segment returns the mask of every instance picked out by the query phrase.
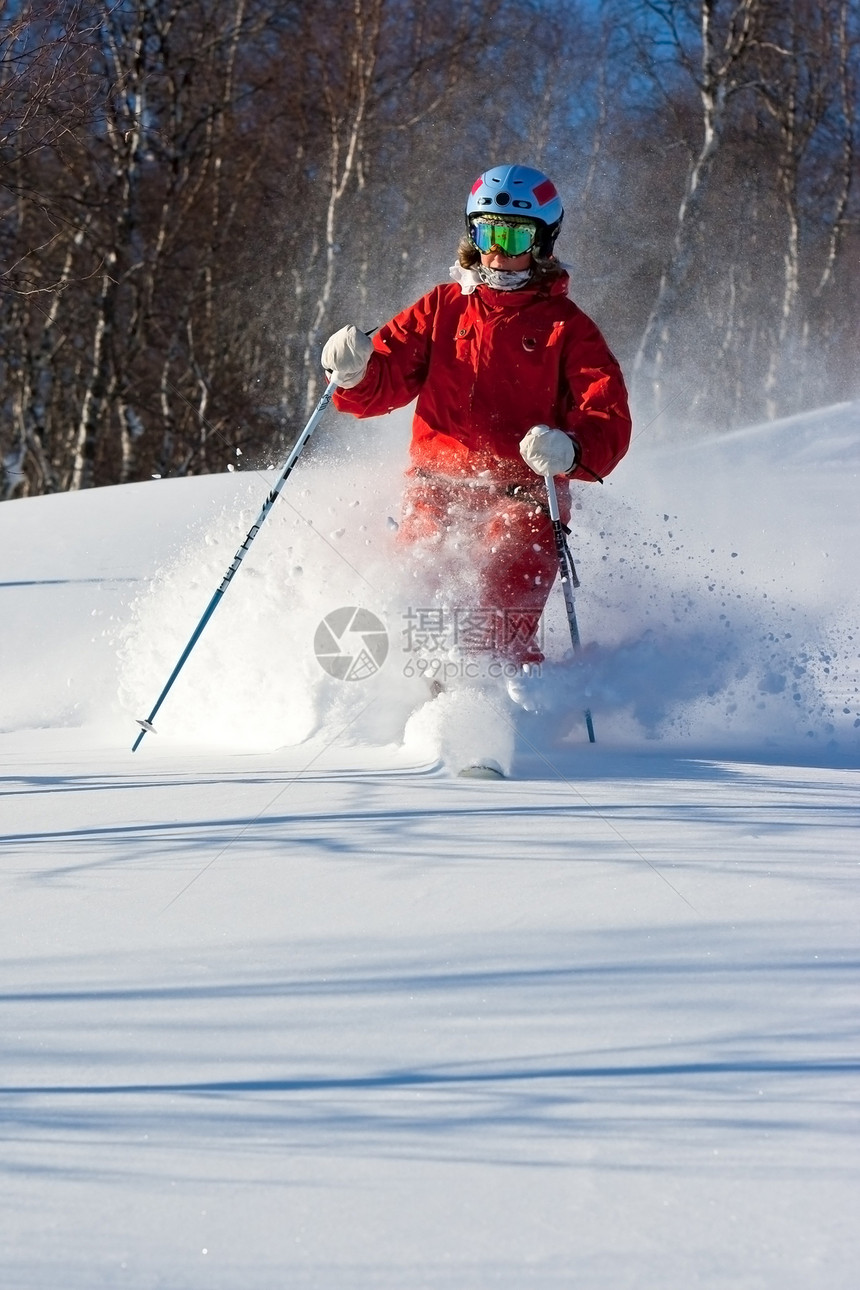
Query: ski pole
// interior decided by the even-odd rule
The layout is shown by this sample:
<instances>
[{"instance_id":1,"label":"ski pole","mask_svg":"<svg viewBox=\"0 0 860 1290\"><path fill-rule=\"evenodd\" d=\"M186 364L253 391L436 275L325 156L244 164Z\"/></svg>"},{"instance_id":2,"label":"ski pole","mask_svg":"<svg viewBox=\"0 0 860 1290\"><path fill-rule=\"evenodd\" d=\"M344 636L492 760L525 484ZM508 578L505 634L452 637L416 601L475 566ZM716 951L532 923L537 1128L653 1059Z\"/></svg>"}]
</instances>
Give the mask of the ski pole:
<instances>
[{"instance_id":1,"label":"ski pole","mask_svg":"<svg viewBox=\"0 0 860 1290\"><path fill-rule=\"evenodd\" d=\"M319 423L331 400L337 385L336 371L331 377L307 424L294 445L275 484L265 500L258 516L236 553L219 586L216 590L179 659L147 718L136 721L141 729L132 747L133 752L137 750L147 732L156 733L152 723L162 704L240 566L252 543L272 508L307 442Z\"/></svg>"},{"instance_id":2,"label":"ski pole","mask_svg":"<svg viewBox=\"0 0 860 1290\"><path fill-rule=\"evenodd\" d=\"M574 591L580 584L566 538L567 531L560 517L555 481L552 475L544 476L550 515L559 563L560 577L573 650L576 655L582 648L575 610ZM586 707L584 715L589 742L595 743L595 736L592 715L590 709Z\"/></svg>"}]
</instances>

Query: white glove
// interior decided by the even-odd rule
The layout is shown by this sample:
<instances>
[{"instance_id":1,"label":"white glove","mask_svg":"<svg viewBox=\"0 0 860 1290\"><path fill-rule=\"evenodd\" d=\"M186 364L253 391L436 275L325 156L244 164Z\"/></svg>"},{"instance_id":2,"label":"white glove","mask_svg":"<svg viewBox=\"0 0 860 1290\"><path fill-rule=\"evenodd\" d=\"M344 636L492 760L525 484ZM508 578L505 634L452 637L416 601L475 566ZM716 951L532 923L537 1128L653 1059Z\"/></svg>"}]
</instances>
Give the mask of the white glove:
<instances>
[{"instance_id":1,"label":"white glove","mask_svg":"<svg viewBox=\"0 0 860 1290\"><path fill-rule=\"evenodd\" d=\"M578 456L577 445L568 435L557 429L552 429L545 425L536 425L531 428L519 444L520 453L527 465L536 473L542 476L551 476L567 474L574 469Z\"/></svg>"},{"instance_id":2,"label":"white glove","mask_svg":"<svg viewBox=\"0 0 860 1290\"><path fill-rule=\"evenodd\" d=\"M328 339L323 348L321 358L322 365L326 372L337 375L337 384L342 388L350 389L359 384L364 377L369 359L374 349L371 339L354 325L347 325L336 332Z\"/></svg>"}]
</instances>

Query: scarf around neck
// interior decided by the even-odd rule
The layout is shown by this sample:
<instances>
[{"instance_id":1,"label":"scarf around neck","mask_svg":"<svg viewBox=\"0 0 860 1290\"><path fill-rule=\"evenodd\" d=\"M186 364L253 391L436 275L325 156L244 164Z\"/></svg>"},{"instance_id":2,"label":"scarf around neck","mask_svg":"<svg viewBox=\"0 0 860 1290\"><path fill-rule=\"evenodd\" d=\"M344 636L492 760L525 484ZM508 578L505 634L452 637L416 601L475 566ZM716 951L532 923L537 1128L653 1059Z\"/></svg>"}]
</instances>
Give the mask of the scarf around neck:
<instances>
[{"instance_id":1,"label":"scarf around neck","mask_svg":"<svg viewBox=\"0 0 860 1290\"><path fill-rule=\"evenodd\" d=\"M472 294L478 286L484 283L493 289L503 291L514 291L527 284L532 276L531 268L520 271L509 271L489 269L482 266L478 269L467 269L456 263L449 268L449 276L460 285L462 294Z\"/></svg>"}]
</instances>

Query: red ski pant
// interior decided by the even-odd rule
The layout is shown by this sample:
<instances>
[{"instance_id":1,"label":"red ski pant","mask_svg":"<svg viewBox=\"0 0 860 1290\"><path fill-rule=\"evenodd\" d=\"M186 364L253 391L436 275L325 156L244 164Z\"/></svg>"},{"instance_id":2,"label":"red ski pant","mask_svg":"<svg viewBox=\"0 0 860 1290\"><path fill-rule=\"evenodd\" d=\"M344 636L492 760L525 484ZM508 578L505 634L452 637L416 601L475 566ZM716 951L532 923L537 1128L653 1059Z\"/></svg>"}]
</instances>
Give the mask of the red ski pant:
<instances>
[{"instance_id":1,"label":"red ski pant","mask_svg":"<svg viewBox=\"0 0 860 1290\"><path fill-rule=\"evenodd\" d=\"M435 597L437 617L443 603L449 620L444 625L447 642L466 652L488 653L515 664L541 662L544 656L539 641L540 619L558 569L558 558L542 482L516 488L438 477L411 476L406 492L398 540L422 568L420 586ZM569 519L569 493L566 488L558 489L562 521Z\"/></svg>"}]
</instances>

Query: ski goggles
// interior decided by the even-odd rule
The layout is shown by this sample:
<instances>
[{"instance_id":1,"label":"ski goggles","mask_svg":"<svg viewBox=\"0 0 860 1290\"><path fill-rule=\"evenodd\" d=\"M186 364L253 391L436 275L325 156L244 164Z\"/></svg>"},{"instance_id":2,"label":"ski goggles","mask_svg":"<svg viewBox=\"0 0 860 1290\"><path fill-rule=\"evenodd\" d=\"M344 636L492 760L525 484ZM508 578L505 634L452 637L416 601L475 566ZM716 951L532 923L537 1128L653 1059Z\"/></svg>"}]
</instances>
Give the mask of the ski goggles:
<instances>
[{"instance_id":1,"label":"ski goggles","mask_svg":"<svg viewBox=\"0 0 860 1290\"><path fill-rule=\"evenodd\" d=\"M532 249L536 242L538 230L534 222L512 222L482 218L470 220L470 234L472 242L480 253L488 253L495 247L508 257L516 257Z\"/></svg>"}]
</instances>

